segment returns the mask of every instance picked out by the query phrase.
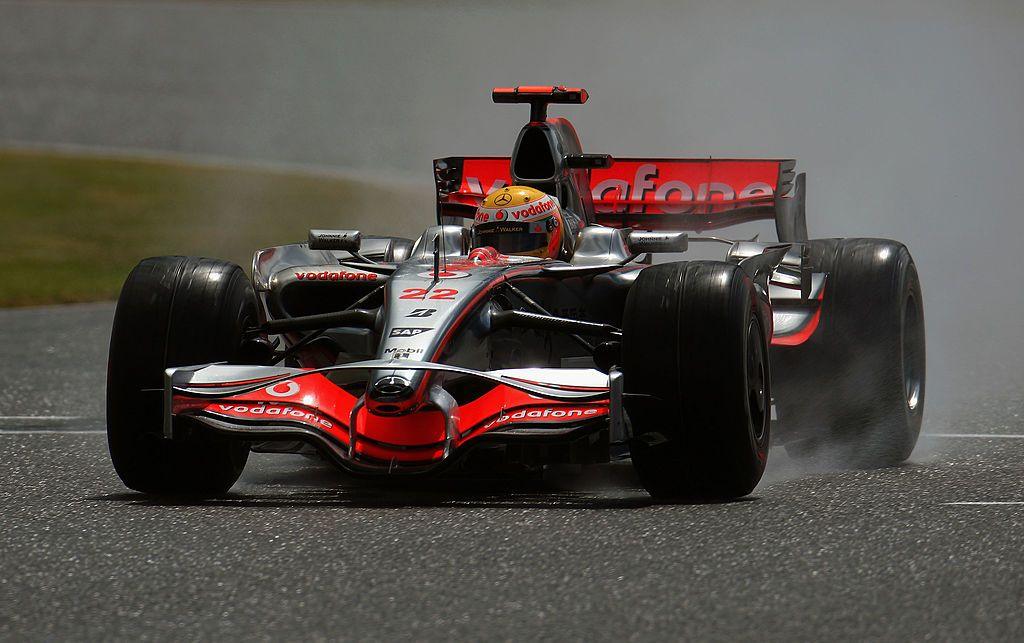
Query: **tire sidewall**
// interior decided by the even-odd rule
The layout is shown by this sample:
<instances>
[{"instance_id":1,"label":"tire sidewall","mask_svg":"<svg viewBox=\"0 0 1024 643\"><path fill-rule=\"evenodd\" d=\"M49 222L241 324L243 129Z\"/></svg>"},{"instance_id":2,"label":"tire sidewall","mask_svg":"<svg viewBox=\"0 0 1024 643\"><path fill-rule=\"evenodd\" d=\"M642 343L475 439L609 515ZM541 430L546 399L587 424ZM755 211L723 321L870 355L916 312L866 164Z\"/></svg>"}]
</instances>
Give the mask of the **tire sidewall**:
<instances>
[{"instance_id":1,"label":"tire sidewall","mask_svg":"<svg viewBox=\"0 0 1024 643\"><path fill-rule=\"evenodd\" d=\"M749 276L735 264L720 262L683 262L653 266L640 273L629 294L624 316L623 364L625 392L642 397L626 399L635 438L631 448L635 467L648 490L657 497L683 497L707 499L725 499L749 494L764 472L770 438L770 370L767 334L769 327L766 297L757 291ZM764 377L765 404L764 429L759 440L752 424L747 385L747 360L752 319L756 326Z\"/></svg>"},{"instance_id":2,"label":"tire sidewall","mask_svg":"<svg viewBox=\"0 0 1024 643\"><path fill-rule=\"evenodd\" d=\"M219 493L230 487L240 474L248 455L248 445L193 428L185 422L172 441L162 437L163 417L163 371L170 367L229 361L238 357L245 325L257 317L257 305L251 284L239 266L225 261L187 257L157 257L144 260L128 276L119 298L112 330L108 367L107 404L108 445L115 469L127 487L149 493Z\"/></svg>"},{"instance_id":3,"label":"tire sidewall","mask_svg":"<svg viewBox=\"0 0 1024 643\"><path fill-rule=\"evenodd\" d=\"M800 457L826 455L836 465L866 468L895 465L910 456L920 432L925 391L923 299L917 269L905 245L886 239L814 239L808 243L811 271L828 273L818 331L802 346L774 348L772 358L783 365L780 403L787 437L797 435L800 439L792 452ZM914 410L908 406L904 383L905 347L910 340L919 342L920 393ZM907 299L916 303L917 325L907 324Z\"/></svg>"}]
</instances>

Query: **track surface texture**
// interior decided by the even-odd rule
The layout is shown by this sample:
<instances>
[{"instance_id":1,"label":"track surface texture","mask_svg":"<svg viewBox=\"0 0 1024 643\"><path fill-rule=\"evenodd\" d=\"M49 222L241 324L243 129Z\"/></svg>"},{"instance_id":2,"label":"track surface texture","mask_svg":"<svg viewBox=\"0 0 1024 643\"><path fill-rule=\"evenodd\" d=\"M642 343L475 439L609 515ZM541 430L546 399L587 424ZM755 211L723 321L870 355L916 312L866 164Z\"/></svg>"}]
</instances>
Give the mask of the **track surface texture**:
<instances>
[{"instance_id":1,"label":"track surface texture","mask_svg":"<svg viewBox=\"0 0 1024 643\"><path fill-rule=\"evenodd\" d=\"M834 638L1020 640L1024 635L1024 463L1024 410L1021 381L974 379L979 389L963 392L960 409L925 422L930 433L989 434L993 437L923 437L911 464L878 471L805 470L774 449L766 478L750 498L725 505L656 505L639 489L627 466L607 467L587 479L562 474L530 485L503 486L476 482L420 483L404 489L361 486L301 457L255 455L229 497L201 503L156 502L124 489L107 459L102 416L104 359L112 305L97 305L1 311L0 446L4 466L0 472L0 639L431 639L646 639L781 640Z\"/></svg>"}]
</instances>

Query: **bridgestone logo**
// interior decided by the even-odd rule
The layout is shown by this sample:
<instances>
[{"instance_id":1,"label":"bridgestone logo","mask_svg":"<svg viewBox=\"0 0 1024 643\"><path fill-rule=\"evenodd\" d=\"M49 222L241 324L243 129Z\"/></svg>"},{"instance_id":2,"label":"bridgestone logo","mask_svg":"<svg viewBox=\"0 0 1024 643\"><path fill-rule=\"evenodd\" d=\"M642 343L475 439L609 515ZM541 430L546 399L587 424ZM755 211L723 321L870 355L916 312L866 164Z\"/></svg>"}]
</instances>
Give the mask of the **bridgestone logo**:
<instances>
[{"instance_id":1,"label":"bridgestone logo","mask_svg":"<svg viewBox=\"0 0 1024 643\"><path fill-rule=\"evenodd\" d=\"M379 275L377 273L337 271L324 271L320 272L296 272L295 277L300 280L313 281L373 281L377 280Z\"/></svg>"}]
</instances>

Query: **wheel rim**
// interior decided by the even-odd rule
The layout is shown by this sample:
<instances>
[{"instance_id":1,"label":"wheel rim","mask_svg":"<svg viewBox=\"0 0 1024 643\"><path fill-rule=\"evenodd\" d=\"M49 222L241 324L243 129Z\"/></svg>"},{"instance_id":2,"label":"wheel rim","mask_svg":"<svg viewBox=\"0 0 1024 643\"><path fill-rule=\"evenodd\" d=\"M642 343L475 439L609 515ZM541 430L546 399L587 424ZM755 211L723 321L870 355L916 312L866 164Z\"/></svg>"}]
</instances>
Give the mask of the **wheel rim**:
<instances>
[{"instance_id":1,"label":"wheel rim","mask_svg":"<svg viewBox=\"0 0 1024 643\"><path fill-rule=\"evenodd\" d=\"M905 401L909 410L914 413L920 405L923 391L924 371L924 339L921 321L921 312L917 299L912 293L907 297L905 305L902 354Z\"/></svg>"},{"instance_id":2,"label":"wheel rim","mask_svg":"<svg viewBox=\"0 0 1024 643\"><path fill-rule=\"evenodd\" d=\"M768 408L764 356L760 327L756 319L751 319L747 331L746 367L747 399L750 418L756 441L760 443L763 439L766 431L765 420Z\"/></svg>"}]
</instances>

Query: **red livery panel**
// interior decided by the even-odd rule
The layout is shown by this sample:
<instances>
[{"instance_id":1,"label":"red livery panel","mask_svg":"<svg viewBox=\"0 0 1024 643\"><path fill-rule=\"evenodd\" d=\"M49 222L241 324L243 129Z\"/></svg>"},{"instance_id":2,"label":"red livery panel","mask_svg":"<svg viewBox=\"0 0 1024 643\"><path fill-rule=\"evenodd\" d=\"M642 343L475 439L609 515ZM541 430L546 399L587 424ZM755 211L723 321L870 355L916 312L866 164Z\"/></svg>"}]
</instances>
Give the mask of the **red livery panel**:
<instances>
[{"instance_id":1,"label":"red livery panel","mask_svg":"<svg viewBox=\"0 0 1024 643\"><path fill-rule=\"evenodd\" d=\"M617 159L610 167L589 169L589 182L597 223L616 227L667 228L698 230L723 227L749 220L775 218L776 197L788 195L792 185L794 161L781 159L659 159L627 158ZM454 216L471 216L486 194L510 183L510 159L506 157L467 157L450 160L462 166L457 189L447 192L439 191L438 198L443 214Z\"/></svg>"},{"instance_id":2,"label":"red livery panel","mask_svg":"<svg viewBox=\"0 0 1024 643\"><path fill-rule=\"evenodd\" d=\"M291 425L299 425L346 448L350 447L350 420L358 400L318 372L296 376L250 392L213 399L192 397L186 394L175 393L172 405L174 414L239 421L252 428L253 438L258 437L260 425L272 428ZM454 419L456 431L452 446L457 447L485 433L514 426L560 426L608 417L608 401L577 403L543 399L508 386L497 385L482 396L461 406ZM443 458L447 436L446 419L442 412L431 407L400 415L379 415L362 406L355 418L356 454L378 460L411 463L435 462Z\"/></svg>"}]
</instances>

